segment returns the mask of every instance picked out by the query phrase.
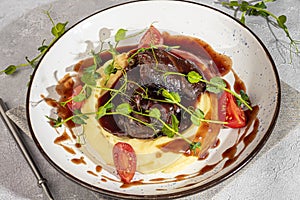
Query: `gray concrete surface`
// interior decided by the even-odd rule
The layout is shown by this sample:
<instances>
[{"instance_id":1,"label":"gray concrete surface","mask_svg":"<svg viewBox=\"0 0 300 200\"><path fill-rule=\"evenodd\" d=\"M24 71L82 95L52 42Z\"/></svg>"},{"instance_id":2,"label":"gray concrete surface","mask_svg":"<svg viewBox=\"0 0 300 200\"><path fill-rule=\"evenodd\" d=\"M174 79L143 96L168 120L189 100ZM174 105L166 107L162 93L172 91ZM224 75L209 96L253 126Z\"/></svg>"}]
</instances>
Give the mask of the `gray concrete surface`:
<instances>
[{"instance_id":1,"label":"gray concrete surface","mask_svg":"<svg viewBox=\"0 0 300 200\"><path fill-rule=\"evenodd\" d=\"M273 133L262 151L244 168L232 177L218 185L201 193L182 198L186 200L199 199L212 199L217 200L234 199L290 200L299 199L300 195L300 106L300 56L294 56L291 64L289 50L281 45L277 45L264 19L255 17L250 17L247 24L262 40L270 52L277 66L281 80L282 88L282 104L279 118ZM23 63L25 56L34 57L37 53L37 48L43 39L50 39L49 31L51 24L42 11L52 7L52 16L55 21L69 21L70 25L98 10L124 1L82 0L63 0L59 1L51 0L38 1L34 0L0 0L0 70L11 64ZM0 141L0 200L35 200L46 199L41 189L37 187L35 177L27 165L13 139L0 119L1 136ZM108 199L72 182L56 171L42 156L28 136L23 136L44 176L48 178L48 183L56 199L66 200L93 199ZM10 108L25 104L25 100L27 88L26 84L32 71L30 68L24 68L13 76L0 75L0 97L4 99ZM287 15L288 19L287 25L292 36L300 40L300 0L285 0L269 4L269 9L278 15L283 14ZM209 0L199 0L198 2L211 5L228 13L233 14L230 10L225 9ZM284 33L277 29L273 30L280 41L287 42Z\"/></svg>"}]
</instances>

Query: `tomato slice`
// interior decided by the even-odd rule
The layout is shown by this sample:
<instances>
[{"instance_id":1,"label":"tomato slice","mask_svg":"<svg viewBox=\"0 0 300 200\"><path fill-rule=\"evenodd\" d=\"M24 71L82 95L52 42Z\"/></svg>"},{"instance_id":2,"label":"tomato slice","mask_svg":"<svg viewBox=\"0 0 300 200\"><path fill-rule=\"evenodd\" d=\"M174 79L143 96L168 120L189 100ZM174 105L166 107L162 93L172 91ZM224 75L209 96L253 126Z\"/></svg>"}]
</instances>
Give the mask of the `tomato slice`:
<instances>
[{"instance_id":1,"label":"tomato slice","mask_svg":"<svg viewBox=\"0 0 300 200\"><path fill-rule=\"evenodd\" d=\"M84 102L85 101L77 102L76 102L72 100L67 103L68 108L72 111L80 109L83 106ZM81 91L83 87L81 86L83 85L79 85L77 86L73 89L72 96L69 98L73 98L73 97L78 95Z\"/></svg>"},{"instance_id":2,"label":"tomato slice","mask_svg":"<svg viewBox=\"0 0 300 200\"><path fill-rule=\"evenodd\" d=\"M141 39L138 46L139 48L144 47L149 47L151 45L156 45L163 44L163 39L161 34L152 24L150 27L145 33Z\"/></svg>"},{"instance_id":3,"label":"tomato slice","mask_svg":"<svg viewBox=\"0 0 300 200\"><path fill-rule=\"evenodd\" d=\"M114 145L113 150L113 156L114 164L116 168L117 172L121 179L124 183L130 183L130 182L134 176L136 169L136 163L137 161L135 152L131 145L127 143L121 142L119 142Z\"/></svg>"},{"instance_id":4,"label":"tomato slice","mask_svg":"<svg viewBox=\"0 0 300 200\"><path fill-rule=\"evenodd\" d=\"M219 119L228 123L229 124L223 125L232 128L241 128L245 126L246 124L246 119L244 111L239 107L238 106L235 99L233 95L227 92L223 92L219 100Z\"/></svg>"}]
</instances>

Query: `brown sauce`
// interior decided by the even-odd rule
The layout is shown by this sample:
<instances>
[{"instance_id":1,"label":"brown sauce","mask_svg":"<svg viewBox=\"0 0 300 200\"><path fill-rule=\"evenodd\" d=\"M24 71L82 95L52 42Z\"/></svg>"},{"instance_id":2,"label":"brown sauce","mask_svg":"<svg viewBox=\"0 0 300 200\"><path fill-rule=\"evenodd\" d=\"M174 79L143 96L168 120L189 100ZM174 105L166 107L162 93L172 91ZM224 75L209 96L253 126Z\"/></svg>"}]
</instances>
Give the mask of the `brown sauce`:
<instances>
[{"instance_id":1,"label":"brown sauce","mask_svg":"<svg viewBox=\"0 0 300 200\"><path fill-rule=\"evenodd\" d=\"M98 165L97 165L95 169L97 173L101 172L102 170L102 166Z\"/></svg>"},{"instance_id":2,"label":"brown sauce","mask_svg":"<svg viewBox=\"0 0 300 200\"><path fill-rule=\"evenodd\" d=\"M198 176L201 175L202 175L213 170L214 168L215 170L215 167L220 163L216 163L218 164L207 165L200 170L199 171L197 174Z\"/></svg>"},{"instance_id":3,"label":"brown sauce","mask_svg":"<svg viewBox=\"0 0 300 200\"><path fill-rule=\"evenodd\" d=\"M214 63L212 67L213 68L216 66L218 68L215 71L216 74L220 74L222 76L226 75L230 70L232 67L232 61L228 56L221 54L217 52L207 43L200 39L192 37L190 37L182 35L177 35L173 36L168 33L164 32L163 34L164 44L170 46L180 46L180 49L191 53L202 59L212 59Z\"/></svg>"},{"instance_id":4,"label":"brown sauce","mask_svg":"<svg viewBox=\"0 0 300 200\"><path fill-rule=\"evenodd\" d=\"M235 145L229 148L224 152L223 151L222 157L225 158L231 159L234 158L237 151L237 146L235 143Z\"/></svg>"},{"instance_id":5,"label":"brown sauce","mask_svg":"<svg viewBox=\"0 0 300 200\"><path fill-rule=\"evenodd\" d=\"M178 181L185 180L188 175L189 177L189 174L183 174L175 176L176 181Z\"/></svg>"},{"instance_id":6,"label":"brown sauce","mask_svg":"<svg viewBox=\"0 0 300 200\"><path fill-rule=\"evenodd\" d=\"M69 129L70 132L73 139L76 139L77 138L73 130L74 129Z\"/></svg>"},{"instance_id":7,"label":"brown sauce","mask_svg":"<svg viewBox=\"0 0 300 200\"><path fill-rule=\"evenodd\" d=\"M209 153L207 151L206 153L201 155L198 159L199 160L205 160L209 155Z\"/></svg>"},{"instance_id":8,"label":"brown sauce","mask_svg":"<svg viewBox=\"0 0 300 200\"><path fill-rule=\"evenodd\" d=\"M88 170L87 173L97 177L98 175L92 171Z\"/></svg>"},{"instance_id":9,"label":"brown sauce","mask_svg":"<svg viewBox=\"0 0 300 200\"><path fill-rule=\"evenodd\" d=\"M102 183L103 182L107 182L107 179L103 178L101 178Z\"/></svg>"},{"instance_id":10,"label":"brown sauce","mask_svg":"<svg viewBox=\"0 0 300 200\"><path fill-rule=\"evenodd\" d=\"M75 147L77 148L81 148L81 144L79 143L75 143Z\"/></svg>"},{"instance_id":11,"label":"brown sauce","mask_svg":"<svg viewBox=\"0 0 300 200\"><path fill-rule=\"evenodd\" d=\"M87 163L85 161L83 156L79 157L81 158L75 158L71 159L71 163L72 162L75 164L80 165L78 164L82 164L86 165Z\"/></svg>"},{"instance_id":12,"label":"brown sauce","mask_svg":"<svg viewBox=\"0 0 300 200\"><path fill-rule=\"evenodd\" d=\"M259 107L257 106L253 106L252 109L254 110L250 111L250 110L245 111L245 113L247 121L246 127L243 133L242 134L242 138L241 136L238 142L239 143L242 141L247 134L251 126L254 122L254 121L258 120L257 117L259 111Z\"/></svg>"},{"instance_id":13,"label":"brown sauce","mask_svg":"<svg viewBox=\"0 0 300 200\"><path fill-rule=\"evenodd\" d=\"M245 93L246 91L246 87L243 81L234 70L231 70L234 76L234 88L235 92L240 93L240 92L242 89Z\"/></svg>"},{"instance_id":14,"label":"brown sauce","mask_svg":"<svg viewBox=\"0 0 300 200\"><path fill-rule=\"evenodd\" d=\"M103 179L108 180L114 182L121 183L121 181L119 180L114 179L104 175L101 175Z\"/></svg>"},{"instance_id":15,"label":"brown sauce","mask_svg":"<svg viewBox=\"0 0 300 200\"><path fill-rule=\"evenodd\" d=\"M67 146L62 144L58 144L64 148L64 150L65 150L69 153L75 155L76 153L73 149L73 148Z\"/></svg>"},{"instance_id":16,"label":"brown sauce","mask_svg":"<svg viewBox=\"0 0 300 200\"><path fill-rule=\"evenodd\" d=\"M148 181L155 182L161 182L167 179L163 178L153 178L155 179L151 179Z\"/></svg>"},{"instance_id":17,"label":"brown sauce","mask_svg":"<svg viewBox=\"0 0 300 200\"><path fill-rule=\"evenodd\" d=\"M61 96L61 101L64 101L68 99L72 94L75 83L72 76L69 75L71 74L66 74L62 79L58 81L58 83L55 88L57 94Z\"/></svg>"},{"instance_id":18,"label":"brown sauce","mask_svg":"<svg viewBox=\"0 0 300 200\"><path fill-rule=\"evenodd\" d=\"M220 139L217 139L216 141L211 148L217 148L220 144Z\"/></svg>"},{"instance_id":19,"label":"brown sauce","mask_svg":"<svg viewBox=\"0 0 300 200\"><path fill-rule=\"evenodd\" d=\"M157 188L156 191L167 191L167 189Z\"/></svg>"},{"instance_id":20,"label":"brown sauce","mask_svg":"<svg viewBox=\"0 0 300 200\"><path fill-rule=\"evenodd\" d=\"M56 112L59 118L66 119L72 116L73 114L73 112L66 106L62 106L60 103L65 101L69 99L71 97L73 90L74 85L75 83L72 77L68 74L66 74L57 84L55 88L56 92L60 95L60 99L58 101L51 98L48 98L42 95L41 96L48 105L54 108L56 108ZM74 121L70 120L67 123L66 121L66 126L71 129L75 127ZM53 127L54 125L53 123L52 125L50 121L50 123Z\"/></svg>"},{"instance_id":21,"label":"brown sauce","mask_svg":"<svg viewBox=\"0 0 300 200\"><path fill-rule=\"evenodd\" d=\"M62 135L58 136L54 141L55 144L59 144L65 141L70 140L71 140L71 139L67 132L65 131L63 131Z\"/></svg>"},{"instance_id":22,"label":"brown sauce","mask_svg":"<svg viewBox=\"0 0 300 200\"><path fill-rule=\"evenodd\" d=\"M129 183L124 183L119 187L122 188L127 188L135 186L144 185L143 180L142 178L141 180L135 181L133 181Z\"/></svg>"}]
</instances>

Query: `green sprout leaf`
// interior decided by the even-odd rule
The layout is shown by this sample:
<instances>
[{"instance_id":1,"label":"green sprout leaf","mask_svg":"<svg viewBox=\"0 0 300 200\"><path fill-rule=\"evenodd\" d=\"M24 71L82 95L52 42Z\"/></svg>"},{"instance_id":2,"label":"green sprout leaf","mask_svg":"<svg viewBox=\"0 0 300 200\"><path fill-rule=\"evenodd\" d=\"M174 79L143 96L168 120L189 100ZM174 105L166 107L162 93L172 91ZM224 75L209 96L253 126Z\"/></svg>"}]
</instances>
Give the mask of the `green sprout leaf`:
<instances>
[{"instance_id":1,"label":"green sprout leaf","mask_svg":"<svg viewBox=\"0 0 300 200\"><path fill-rule=\"evenodd\" d=\"M247 1L242 1L241 6L240 4L240 9L242 12L247 11L249 4Z\"/></svg>"},{"instance_id":2,"label":"green sprout leaf","mask_svg":"<svg viewBox=\"0 0 300 200\"><path fill-rule=\"evenodd\" d=\"M104 70L104 73L107 75L115 74L117 72L117 68L114 67L113 63L112 63L108 65L107 65Z\"/></svg>"},{"instance_id":3,"label":"green sprout leaf","mask_svg":"<svg viewBox=\"0 0 300 200\"><path fill-rule=\"evenodd\" d=\"M96 115L96 119L98 120L102 117L106 115L106 113L107 109L103 106L102 106L100 107L99 107L97 112Z\"/></svg>"},{"instance_id":4,"label":"green sprout leaf","mask_svg":"<svg viewBox=\"0 0 300 200\"><path fill-rule=\"evenodd\" d=\"M163 130L161 130L163 134L170 138L173 138L175 134L175 132L171 130L173 129L167 124L165 124L162 129Z\"/></svg>"},{"instance_id":5,"label":"green sprout leaf","mask_svg":"<svg viewBox=\"0 0 300 200\"><path fill-rule=\"evenodd\" d=\"M86 99L86 95L82 92L80 92L80 93L72 98L73 101L76 102L81 102Z\"/></svg>"},{"instance_id":6,"label":"green sprout leaf","mask_svg":"<svg viewBox=\"0 0 300 200\"><path fill-rule=\"evenodd\" d=\"M89 85L94 86L96 85L96 81L93 73L83 73L82 78L81 76L81 81L86 84Z\"/></svg>"},{"instance_id":7,"label":"green sprout leaf","mask_svg":"<svg viewBox=\"0 0 300 200\"><path fill-rule=\"evenodd\" d=\"M127 115L131 113L132 111L132 110L131 106L127 103L121 103L123 104L119 104L116 108L116 112L117 112Z\"/></svg>"},{"instance_id":8,"label":"green sprout leaf","mask_svg":"<svg viewBox=\"0 0 300 200\"><path fill-rule=\"evenodd\" d=\"M198 148L199 150L201 147L201 143L199 142L192 142L190 145L190 150L194 152L195 154Z\"/></svg>"},{"instance_id":9,"label":"green sprout leaf","mask_svg":"<svg viewBox=\"0 0 300 200\"><path fill-rule=\"evenodd\" d=\"M191 116L190 119L194 125L199 126L202 118L203 120L205 117L204 112L198 108L197 108Z\"/></svg>"},{"instance_id":10,"label":"green sprout leaf","mask_svg":"<svg viewBox=\"0 0 300 200\"><path fill-rule=\"evenodd\" d=\"M285 23L287 19L288 18L284 15L282 15L278 17L277 22L280 28L285 29L287 28L285 24Z\"/></svg>"},{"instance_id":11,"label":"green sprout leaf","mask_svg":"<svg viewBox=\"0 0 300 200\"><path fill-rule=\"evenodd\" d=\"M48 49L50 47L46 45L43 45L39 47L38 50L42 53Z\"/></svg>"},{"instance_id":12,"label":"green sprout leaf","mask_svg":"<svg viewBox=\"0 0 300 200\"><path fill-rule=\"evenodd\" d=\"M172 96L174 102L176 103L180 103L181 101L180 95L176 92L170 92L170 93Z\"/></svg>"},{"instance_id":13,"label":"green sprout leaf","mask_svg":"<svg viewBox=\"0 0 300 200\"><path fill-rule=\"evenodd\" d=\"M193 84L193 83L197 83L201 81L203 78L200 74L194 71L190 71L187 75L188 81Z\"/></svg>"},{"instance_id":14,"label":"green sprout leaf","mask_svg":"<svg viewBox=\"0 0 300 200\"><path fill-rule=\"evenodd\" d=\"M75 115L72 119L72 121L76 124L81 124L79 125L86 124L85 120L84 119L80 117Z\"/></svg>"},{"instance_id":15,"label":"green sprout leaf","mask_svg":"<svg viewBox=\"0 0 300 200\"><path fill-rule=\"evenodd\" d=\"M165 89L162 89L162 93L163 97L164 97L169 100L172 100L173 98L170 92Z\"/></svg>"},{"instance_id":16,"label":"green sprout leaf","mask_svg":"<svg viewBox=\"0 0 300 200\"><path fill-rule=\"evenodd\" d=\"M117 43L121 41L122 40L126 39L126 34L127 30L123 29L119 29L116 34L115 37L115 42Z\"/></svg>"},{"instance_id":17,"label":"green sprout leaf","mask_svg":"<svg viewBox=\"0 0 300 200\"><path fill-rule=\"evenodd\" d=\"M85 120L88 119L88 116L82 113L81 110L77 109L79 110L74 110L73 113L74 114L72 118L72 121L76 124L81 124L79 125L86 124Z\"/></svg>"},{"instance_id":18,"label":"green sprout leaf","mask_svg":"<svg viewBox=\"0 0 300 200\"><path fill-rule=\"evenodd\" d=\"M172 130L173 128L174 132L178 132L179 128L179 121L175 115L173 113L171 116L172 126Z\"/></svg>"},{"instance_id":19,"label":"green sprout leaf","mask_svg":"<svg viewBox=\"0 0 300 200\"><path fill-rule=\"evenodd\" d=\"M39 52L40 50L40 53L44 53L44 51L46 51L49 47L49 46L44 44L46 40L44 39L42 43L42 47L41 45L38 49Z\"/></svg>"},{"instance_id":20,"label":"green sprout leaf","mask_svg":"<svg viewBox=\"0 0 300 200\"><path fill-rule=\"evenodd\" d=\"M159 109L158 108L154 108L150 110L149 115L150 117L157 118L157 119L161 117L161 113Z\"/></svg>"},{"instance_id":21,"label":"green sprout leaf","mask_svg":"<svg viewBox=\"0 0 300 200\"><path fill-rule=\"evenodd\" d=\"M86 87L85 90L86 99L89 98L92 92L92 88L90 87Z\"/></svg>"},{"instance_id":22,"label":"green sprout leaf","mask_svg":"<svg viewBox=\"0 0 300 200\"><path fill-rule=\"evenodd\" d=\"M222 78L218 77L214 77L210 79L210 84L207 84L206 89L208 91L214 93L220 93L220 92L224 90L222 89L226 87L226 84Z\"/></svg>"},{"instance_id":23,"label":"green sprout leaf","mask_svg":"<svg viewBox=\"0 0 300 200\"><path fill-rule=\"evenodd\" d=\"M162 96L166 98L166 100L167 100L174 103L179 103L181 100L180 95L178 93L174 92L170 92L165 89L162 89Z\"/></svg>"},{"instance_id":24,"label":"green sprout leaf","mask_svg":"<svg viewBox=\"0 0 300 200\"><path fill-rule=\"evenodd\" d=\"M91 51L91 52L93 56L94 62L95 67L96 65L96 69L95 70L101 67L102 60L99 54L97 54L93 51Z\"/></svg>"},{"instance_id":25,"label":"green sprout leaf","mask_svg":"<svg viewBox=\"0 0 300 200\"><path fill-rule=\"evenodd\" d=\"M113 104L111 103L107 104L106 104L98 108L97 112L96 113L96 118L97 120L106 115L107 112L113 108Z\"/></svg>"},{"instance_id":26,"label":"green sprout leaf","mask_svg":"<svg viewBox=\"0 0 300 200\"><path fill-rule=\"evenodd\" d=\"M45 116L46 118L50 120L50 122L54 124L54 127L61 127L62 118L60 117L59 117L56 119L52 118L48 116Z\"/></svg>"},{"instance_id":27,"label":"green sprout leaf","mask_svg":"<svg viewBox=\"0 0 300 200\"><path fill-rule=\"evenodd\" d=\"M246 102L249 103L249 96L242 90L240 90L240 94L241 98L242 99ZM244 103L238 98L236 98L237 104L239 107Z\"/></svg>"},{"instance_id":28,"label":"green sprout leaf","mask_svg":"<svg viewBox=\"0 0 300 200\"><path fill-rule=\"evenodd\" d=\"M81 81L84 83L88 85L95 86L96 84L97 79L101 78L100 77L100 74L94 70L96 70L96 65L91 65L93 66L88 67L85 69L83 74L81 78Z\"/></svg>"},{"instance_id":29,"label":"green sprout leaf","mask_svg":"<svg viewBox=\"0 0 300 200\"><path fill-rule=\"evenodd\" d=\"M173 113L171 116L171 122L172 122L171 126L168 124L164 123L164 125L161 131L163 132L163 134L170 138L174 137L176 133L182 136L182 135L178 133L179 127L179 121L175 115Z\"/></svg>"},{"instance_id":30,"label":"green sprout leaf","mask_svg":"<svg viewBox=\"0 0 300 200\"><path fill-rule=\"evenodd\" d=\"M0 72L0 74L4 72L6 75L10 75L16 72L17 68L17 66L13 65L9 65L8 67Z\"/></svg>"},{"instance_id":31,"label":"green sprout leaf","mask_svg":"<svg viewBox=\"0 0 300 200\"><path fill-rule=\"evenodd\" d=\"M230 1L230 3L228 3L228 6L231 8L235 8L233 7L239 6L239 2L237 1Z\"/></svg>"},{"instance_id":32,"label":"green sprout leaf","mask_svg":"<svg viewBox=\"0 0 300 200\"><path fill-rule=\"evenodd\" d=\"M51 32L55 38L59 38L65 31L65 28L68 23L69 22L64 22L66 23L58 23L54 26L52 27Z\"/></svg>"}]
</instances>

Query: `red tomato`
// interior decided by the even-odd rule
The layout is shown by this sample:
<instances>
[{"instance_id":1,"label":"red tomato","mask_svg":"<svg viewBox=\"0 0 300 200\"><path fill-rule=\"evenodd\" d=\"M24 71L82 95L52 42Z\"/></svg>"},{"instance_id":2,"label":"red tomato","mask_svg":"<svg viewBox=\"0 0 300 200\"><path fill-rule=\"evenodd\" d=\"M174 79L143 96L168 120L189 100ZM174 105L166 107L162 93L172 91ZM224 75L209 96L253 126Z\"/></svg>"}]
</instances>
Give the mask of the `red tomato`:
<instances>
[{"instance_id":1,"label":"red tomato","mask_svg":"<svg viewBox=\"0 0 300 200\"><path fill-rule=\"evenodd\" d=\"M219 119L228 123L228 124L224 125L231 128L241 128L245 126L246 124L246 119L244 111L239 107L238 106L235 99L233 95L227 92L223 92L219 100Z\"/></svg>"},{"instance_id":2,"label":"red tomato","mask_svg":"<svg viewBox=\"0 0 300 200\"><path fill-rule=\"evenodd\" d=\"M84 101L79 102L75 102L72 100L67 103L68 108L72 111L80 109L83 106L84 102ZM81 91L82 90L82 86L81 85L77 85L79 86L76 86L73 90L72 96L69 98L73 98L73 97L78 95Z\"/></svg>"},{"instance_id":3,"label":"red tomato","mask_svg":"<svg viewBox=\"0 0 300 200\"><path fill-rule=\"evenodd\" d=\"M151 45L156 45L163 44L163 39L161 34L152 24L150 27L145 33L141 39L138 46L139 48L144 47L149 47L151 43Z\"/></svg>"},{"instance_id":4,"label":"red tomato","mask_svg":"<svg viewBox=\"0 0 300 200\"><path fill-rule=\"evenodd\" d=\"M136 159L136 155L134 150L130 144L121 142L119 142L115 144L113 148L113 156L114 164L118 173L118 174L123 182L126 183L130 183L135 173L136 169L136 164L137 160Z\"/></svg>"}]
</instances>

